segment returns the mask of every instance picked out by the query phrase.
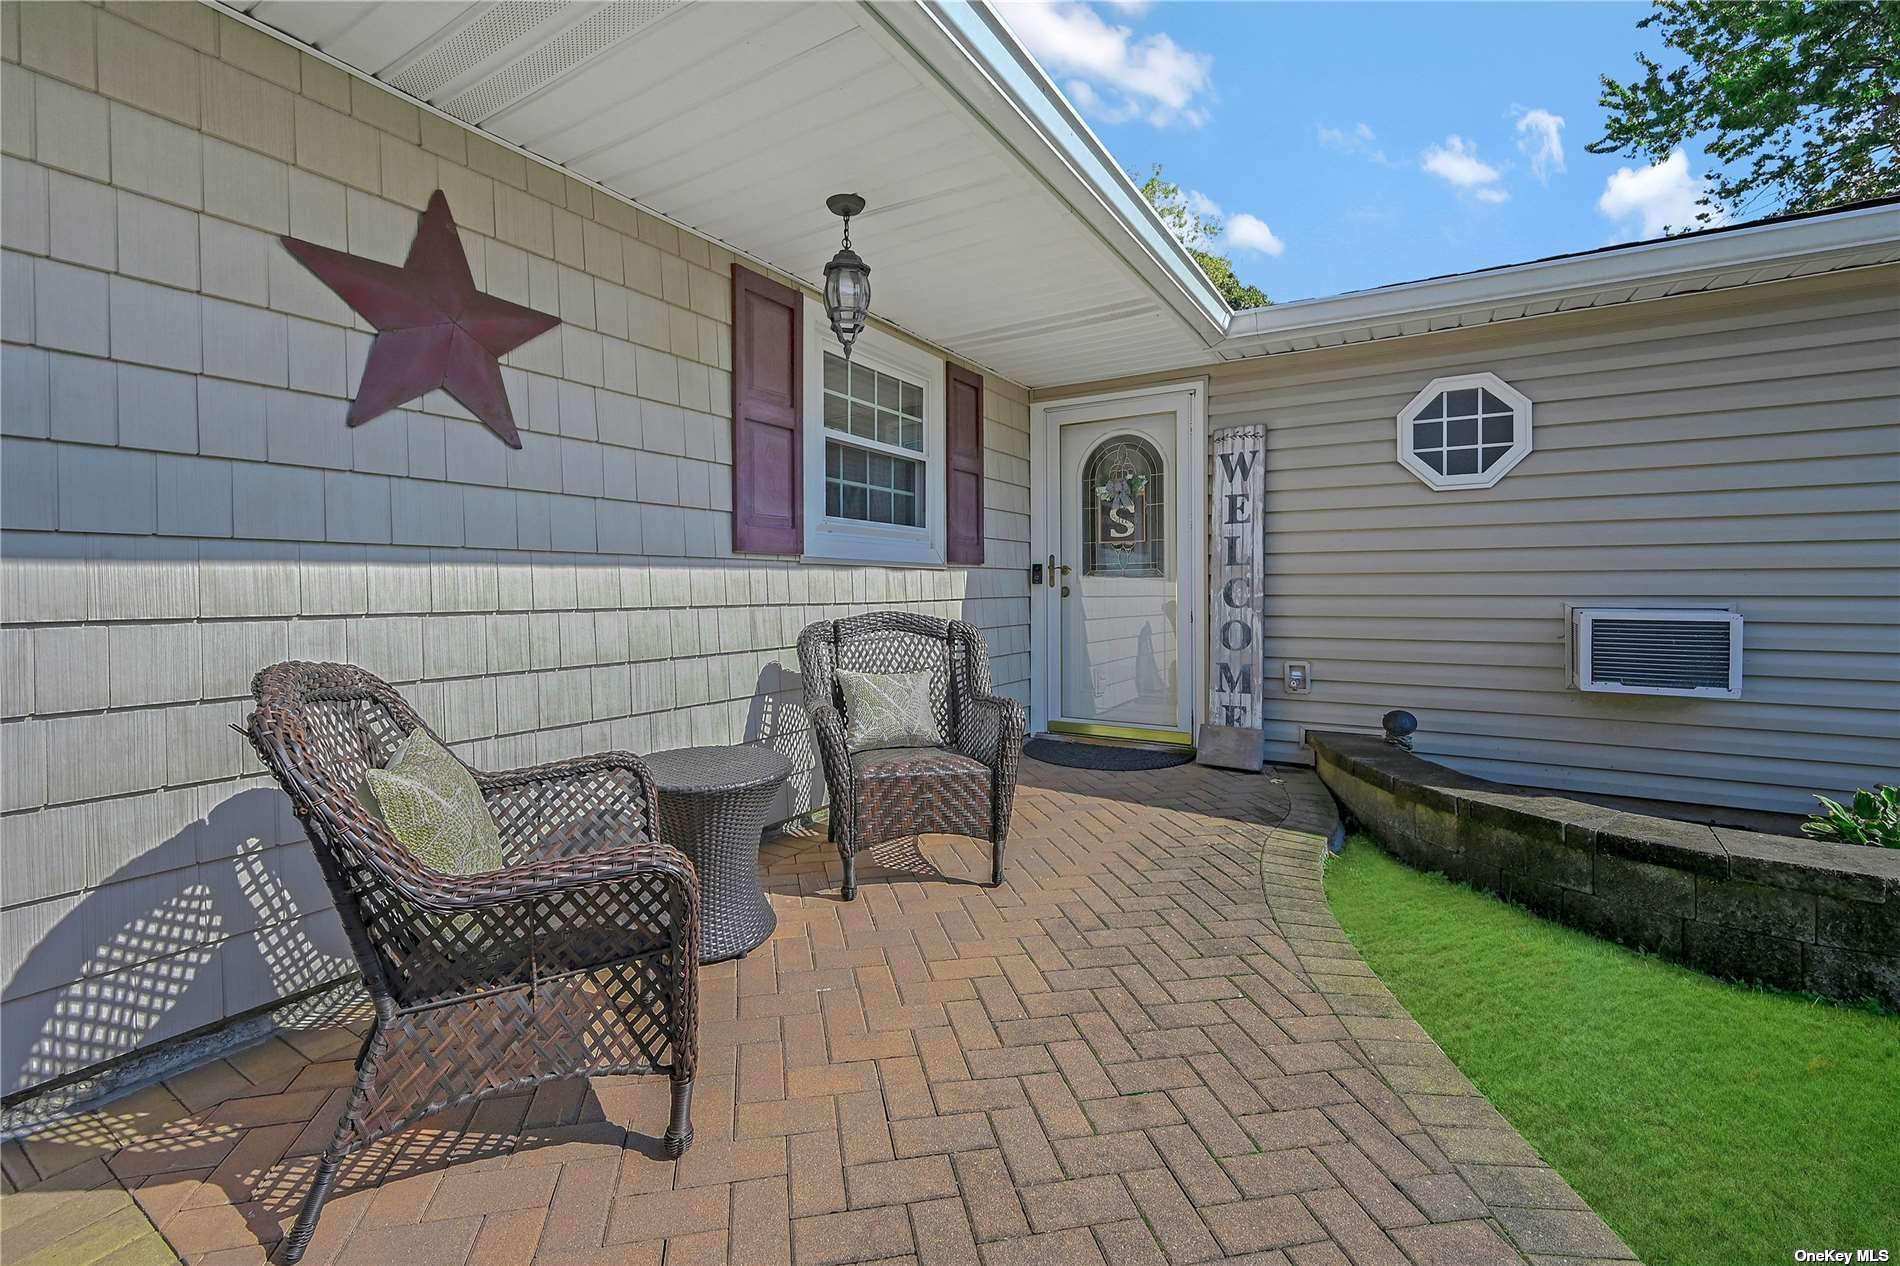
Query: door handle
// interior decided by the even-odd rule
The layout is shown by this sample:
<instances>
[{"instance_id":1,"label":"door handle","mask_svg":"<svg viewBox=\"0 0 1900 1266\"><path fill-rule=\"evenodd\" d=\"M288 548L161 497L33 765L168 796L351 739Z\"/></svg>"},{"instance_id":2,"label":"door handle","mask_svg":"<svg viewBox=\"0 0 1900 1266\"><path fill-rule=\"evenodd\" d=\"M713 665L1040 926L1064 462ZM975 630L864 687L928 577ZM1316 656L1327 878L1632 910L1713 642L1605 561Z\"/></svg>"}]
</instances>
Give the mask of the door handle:
<instances>
[{"instance_id":1,"label":"door handle","mask_svg":"<svg viewBox=\"0 0 1900 1266\"><path fill-rule=\"evenodd\" d=\"M1053 553L1048 555L1047 570L1048 584L1054 586L1056 582L1056 578L1057 566L1055 557Z\"/></svg>"},{"instance_id":2,"label":"door handle","mask_svg":"<svg viewBox=\"0 0 1900 1266\"><path fill-rule=\"evenodd\" d=\"M1071 566L1066 564L1061 564L1058 570L1060 575L1067 576L1071 574Z\"/></svg>"}]
</instances>

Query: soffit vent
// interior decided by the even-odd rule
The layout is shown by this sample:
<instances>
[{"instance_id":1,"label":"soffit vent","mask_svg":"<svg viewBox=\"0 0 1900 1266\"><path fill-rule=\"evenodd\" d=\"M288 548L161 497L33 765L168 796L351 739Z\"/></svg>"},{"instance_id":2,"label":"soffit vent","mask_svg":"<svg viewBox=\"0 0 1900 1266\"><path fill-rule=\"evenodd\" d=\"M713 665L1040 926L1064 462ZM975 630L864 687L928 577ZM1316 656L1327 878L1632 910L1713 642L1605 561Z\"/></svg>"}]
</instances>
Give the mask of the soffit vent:
<instances>
[{"instance_id":1,"label":"soffit vent","mask_svg":"<svg viewBox=\"0 0 1900 1266\"><path fill-rule=\"evenodd\" d=\"M1742 685L1742 617L1730 611L1715 609L1640 609L1582 608L1575 612L1577 685L1587 691L1739 699Z\"/></svg>"},{"instance_id":2,"label":"soffit vent","mask_svg":"<svg viewBox=\"0 0 1900 1266\"><path fill-rule=\"evenodd\" d=\"M385 82L414 97L433 102L438 93L475 67L498 57L563 11L564 5L554 0L506 0L489 8L406 65L385 77Z\"/></svg>"},{"instance_id":3,"label":"soffit vent","mask_svg":"<svg viewBox=\"0 0 1900 1266\"><path fill-rule=\"evenodd\" d=\"M534 45L527 53L439 104L443 111L470 124L479 124L552 83L579 66L679 8L681 0L617 0L548 39ZM564 7L535 4L523 8Z\"/></svg>"}]
</instances>

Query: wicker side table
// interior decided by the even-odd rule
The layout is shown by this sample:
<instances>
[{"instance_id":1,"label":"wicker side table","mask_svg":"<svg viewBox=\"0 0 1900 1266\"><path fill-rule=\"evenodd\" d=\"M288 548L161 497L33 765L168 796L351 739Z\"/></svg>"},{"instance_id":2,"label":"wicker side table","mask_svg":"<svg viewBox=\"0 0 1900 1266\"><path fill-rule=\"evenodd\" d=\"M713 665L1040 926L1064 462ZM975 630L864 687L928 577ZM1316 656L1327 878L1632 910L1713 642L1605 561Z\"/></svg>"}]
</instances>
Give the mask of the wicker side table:
<instances>
[{"instance_id":1,"label":"wicker side table","mask_svg":"<svg viewBox=\"0 0 1900 1266\"><path fill-rule=\"evenodd\" d=\"M702 964L740 957L764 942L776 927L776 916L763 893L758 857L766 813L777 790L790 774L790 764L775 752L753 746L679 748L643 758L657 784L660 839L684 852L698 871L701 901Z\"/></svg>"}]
</instances>

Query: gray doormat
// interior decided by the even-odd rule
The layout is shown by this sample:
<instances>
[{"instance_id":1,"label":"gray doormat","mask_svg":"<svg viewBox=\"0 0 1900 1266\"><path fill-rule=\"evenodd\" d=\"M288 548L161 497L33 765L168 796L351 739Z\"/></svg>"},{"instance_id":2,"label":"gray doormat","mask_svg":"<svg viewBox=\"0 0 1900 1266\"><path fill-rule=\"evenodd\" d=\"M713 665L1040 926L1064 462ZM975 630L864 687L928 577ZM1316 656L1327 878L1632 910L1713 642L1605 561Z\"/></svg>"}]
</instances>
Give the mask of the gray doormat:
<instances>
[{"instance_id":1,"label":"gray doormat","mask_svg":"<svg viewBox=\"0 0 1900 1266\"><path fill-rule=\"evenodd\" d=\"M1137 771L1163 769L1190 763L1194 752L1189 748L1170 750L1085 743L1040 737L1027 740L1023 754L1042 762L1059 766L1108 771Z\"/></svg>"}]
</instances>

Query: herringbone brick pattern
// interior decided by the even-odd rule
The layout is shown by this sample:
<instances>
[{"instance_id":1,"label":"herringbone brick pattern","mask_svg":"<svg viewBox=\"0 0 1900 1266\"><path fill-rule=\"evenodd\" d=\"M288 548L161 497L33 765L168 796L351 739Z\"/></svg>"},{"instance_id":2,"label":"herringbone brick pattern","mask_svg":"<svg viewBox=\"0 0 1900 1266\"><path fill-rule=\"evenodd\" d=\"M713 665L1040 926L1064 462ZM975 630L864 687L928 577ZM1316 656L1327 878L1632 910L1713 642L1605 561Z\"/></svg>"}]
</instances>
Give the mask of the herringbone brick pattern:
<instances>
[{"instance_id":1,"label":"herringbone brick pattern","mask_svg":"<svg viewBox=\"0 0 1900 1266\"><path fill-rule=\"evenodd\" d=\"M578 1081L444 1115L352 1159L305 1260L313 1264L692 1263L805 1266L874 1261L1011 1266L1235 1260L1291 1266L1484 1266L1628 1258L1630 1253L1463 1079L1346 944L1322 899L1318 864L1333 808L1307 773L1249 777L1189 767L1152 773L1088 773L1025 762L1005 888L987 889L987 846L937 836L860 859L860 899L840 903L836 854L817 836L786 837L765 851L767 885L781 919L776 937L742 961L705 968L696 1145L677 1163L659 1157L667 1087L661 1078ZM9 1261L60 1247L59 1225L108 1208L127 1191L178 1254L207 1266L259 1261L286 1229L344 1096L357 1035L333 1025L255 1047L7 1150Z\"/></svg>"}]
</instances>

